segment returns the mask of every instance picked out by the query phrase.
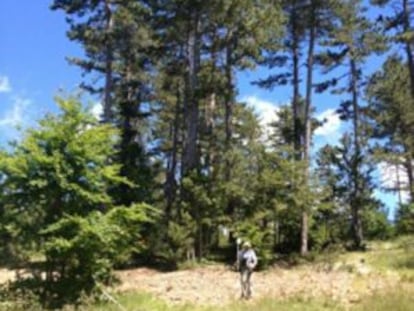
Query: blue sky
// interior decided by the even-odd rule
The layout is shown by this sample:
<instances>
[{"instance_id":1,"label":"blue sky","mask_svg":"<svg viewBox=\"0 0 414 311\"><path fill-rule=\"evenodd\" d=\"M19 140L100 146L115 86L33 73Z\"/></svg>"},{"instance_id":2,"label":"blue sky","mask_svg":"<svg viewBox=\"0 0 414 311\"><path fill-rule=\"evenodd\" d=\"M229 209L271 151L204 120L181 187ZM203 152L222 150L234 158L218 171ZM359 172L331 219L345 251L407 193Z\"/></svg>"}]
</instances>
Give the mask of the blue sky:
<instances>
[{"instance_id":1,"label":"blue sky","mask_svg":"<svg viewBox=\"0 0 414 311\"><path fill-rule=\"evenodd\" d=\"M80 70L76 67L68 64L65 57L83 54L80 47L66 38L67 25L63 13L49 10L50 0L0 0L0 38L1 42L0 57L0 145L5 145L7 141L18 137L17 126L23 127L33 125L35 120L41 118L45 113L56 110L52 97L60 90L68 92L75 91L82 79ZM254 107L265 123L271 120L278 105L289 102L292 91L288 88L277 88L270 92L251 85L251 81L265 77L269 70L260 68L253 71L237 73L237 77L239 93L239 99L246 101ZM320 146L327 142L336 143L345 128L334 112L341 100L328 94L314 96L314 102L316 109L316 117L327 118L328 122L315 133L315 145ZM367 74L380 67L382 58L372 58L367 64L363 71ZM392 209L395 205L396 196L378 191L377 195ZM316 75L315 80L320 80Z\"/></svg>"}]
</instances>

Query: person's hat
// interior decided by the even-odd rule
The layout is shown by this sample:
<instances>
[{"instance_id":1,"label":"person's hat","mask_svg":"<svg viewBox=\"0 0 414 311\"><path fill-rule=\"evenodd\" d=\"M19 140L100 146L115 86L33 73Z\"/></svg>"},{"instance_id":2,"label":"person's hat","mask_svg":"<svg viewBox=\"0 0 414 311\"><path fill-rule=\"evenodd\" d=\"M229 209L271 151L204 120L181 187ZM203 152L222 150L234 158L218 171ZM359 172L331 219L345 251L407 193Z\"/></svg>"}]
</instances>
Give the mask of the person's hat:
<instances>
[{"instance_id":1,"label":"person's hat","mask_svg":"<svg viewBox=\"0 0 414 311\"><path fill-rule=\"evenodd\" d=\"M251 248L251 243L247 241L245 241L242 246L244 248Z\"/></svg>"}]
</instances>

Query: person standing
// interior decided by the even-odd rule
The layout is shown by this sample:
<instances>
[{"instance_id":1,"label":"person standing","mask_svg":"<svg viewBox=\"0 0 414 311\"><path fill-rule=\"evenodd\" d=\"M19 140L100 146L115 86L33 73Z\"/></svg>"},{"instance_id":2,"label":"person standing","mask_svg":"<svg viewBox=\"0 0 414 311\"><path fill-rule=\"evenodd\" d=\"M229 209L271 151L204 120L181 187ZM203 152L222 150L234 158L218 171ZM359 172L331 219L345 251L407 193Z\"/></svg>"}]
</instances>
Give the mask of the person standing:
<instances>
[{"instance_id":1,"label":"person standing","mask_svg":"<svg viewBox=\"0 0 414 311\"><path fill-rule=\"evenodd\" d=\"M238 255L238 259L240 275L241 287L241 298L247 299L251 298L251 276L255 267L257 266L258 260L256 254L251 245L250 242L247 241L243 243L242 248Z\"/></svg>"}]
</instances>

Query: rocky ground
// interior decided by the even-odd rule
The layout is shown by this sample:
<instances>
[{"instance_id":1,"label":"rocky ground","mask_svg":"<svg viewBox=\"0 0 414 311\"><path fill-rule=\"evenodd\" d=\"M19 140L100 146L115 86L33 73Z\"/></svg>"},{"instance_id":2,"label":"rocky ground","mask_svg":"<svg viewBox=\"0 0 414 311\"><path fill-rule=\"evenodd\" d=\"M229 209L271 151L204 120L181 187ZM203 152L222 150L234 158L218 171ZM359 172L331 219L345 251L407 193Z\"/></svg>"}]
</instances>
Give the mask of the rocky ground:
<instances>
[{"instance_id":1,"label":"rocky ground","mask_svg":"<svg viewBox=\"0 0 414 311\"><path fill-rule=\"evenodd\" d=\"M320 264L304 265L292 268L274 267L265 271L255 272L252 277L253 289L253 301L262 297L270 297L280 300L296 297L303 299L318 298L327 298L343 305L347 305L359 302L365 297L379 291L385 291L399 289L408 291L414 295L414 282L404 282L396 271L378 271L372 268L359 258L353 258L351 262L344 262L338 261L331 264ZM115 272L121 281L115 290L120 292L131 291L138 291L147 292L170 303L192 303L206 305L224 305L239 299L240 291L239 274L228 267L223 265L211 265L192 269L170 272L162 272L145 268L132 269ZM0 284L15 278L15 271L0 268Z\"/></svg>"},{"instance_id":2,"label":"rocky ground","mask_svg":"<svg viewBox=\"0 0 414 311\"><path fill-rule=\"evenodd\" d=\"M353 267L348 265L339 264L335 266L327 268L315 266L305 266L293 269L272 268L266 271L253 273L253 300L262 297L273 297L281 300L299 296L304 299L313 298L329 298L346 305L360 301L365 296L378 291L395 288L400 282L398 275L393 273L373 273L368 267L357 264ZM224 305L238 299L240 295L239 275L227 267L214 265L195 269L165 273L144 268L117 272L122 282L117 290L121 291L138 290L148 292L171 303L191 303L213 305Z\"/></svg>"}]
</instances>

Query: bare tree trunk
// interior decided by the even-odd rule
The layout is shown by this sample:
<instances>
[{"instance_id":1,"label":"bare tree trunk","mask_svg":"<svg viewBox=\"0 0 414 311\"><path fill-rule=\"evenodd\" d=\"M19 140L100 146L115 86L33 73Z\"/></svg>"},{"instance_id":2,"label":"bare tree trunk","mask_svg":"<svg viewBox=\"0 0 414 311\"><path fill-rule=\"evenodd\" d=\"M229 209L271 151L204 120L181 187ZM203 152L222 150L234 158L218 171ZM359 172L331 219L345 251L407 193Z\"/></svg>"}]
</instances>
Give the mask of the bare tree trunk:
<instances>
[{"instance_id":1,"label":"bare tree trunk","mask_svg":"<svg viewBox=\"0 0 414 311\"><path fill-rule=\"evenodd\" d=\"M232 126L233 112L234 92L233 77L233 58L234 40L233 35L230 30L227 38L226 57L226 64L225 68L226 84L225 111L225 141L226 151L232 151L232 136L233 130ZM226 164L224 169L225 171L225 181L230 183L232 176L232 165L230 155L227 155L225 161ZM227 202L227 206L226 211L230 218L234 221L235 209L235 204L233 198L229 198ZM229 238L232 239L234 235L229 235ZM234 243L231 239L229 243Z\"/></svg>"},{"instance_id":2,"label":"bare tree trunk","mask_svg":"<svg viewBox=\"0 0 414 311\"><path fill-rule=\"evenodd\" d=\"M184 112L185 132L182 161L182 178L189 176L198 166L199 162L198 146L199 130L199 95L197 94L198 84L198 76L200 64L200 36L199 32L200 22L197 11L191 18L189 25L189 31L187 41L187 64L186 95L184 105ZM202 234L201 221L202 213L199 206L192 206L192 212L196 225L196 234L193 241L194 250L198 259L201 259L202 251ZM190 199L189 194L183 188L182 194L185 201Z\"/></svg>"},{"instance_id":3,"label":"bare tree trunk","mask_svg":"<svg viewBox=\"0 0 414 311\"><path fill-rule=\"evenodd\" d=\"M413 106L414 104L414 58L411 43L411 41L407 41L405 44L405 48L410 78L411 93L412 101ZM412 160L413 156L413 152L409 152L409 159L407 159L406 166L409 185L410 202L414 202L414 176ZM405 33L411 31L410 18L411 11L410 10L410 4L408 0L403 0L403 28Z\"/></svg>"},{"instance_id":4,"label":"bare tree trunk","mask_svg":"<svg viewBox=\"0 0 414 311\"><path fill-rule=\"evenodd\" d=\"M199 105L196 90L198 86L198 75L200 59L200 40L198 31L199 23L198 16L195 16L190 26L191 27L188 38L187 47L187 56L188 72L186 96L184 111L185 115L186 132L183 156L183 172L184 176L197 167L198 162L197 151L197 143L199 126Z\"/></svg>"},{"instance_id":5,"label":"bare tree trunk","mask_svg":"<svg viewBox=\"0 0 414 311\"><path fill-rule=\"evenodd\" d=\"M292 108L293 118L294 140L294 144L295 160L301 160L301 133L300 102L299 83L300 85L299 74L299 39L296 34L297 30L293 26L293 44L292 48L293 58L293 93ZM297 16L295 10L292 18L296 20Z\"/></svg>"},{"instance_id":6,"label":"bare tree trunk","mask_svg":"<svg viewBox=\"0 0 414 311\"><path fill-rule=\"evenodd\" d=\"M181 101L180 90L177 90L174 121L171 127L171 131L170 133L172 141L172 148L170 152L169 159L167 166L167 173L165 186L166 206L166 217L167 221L170 218L171 210L173 204L175 200L176 187L177 185L175 175L176 177L177 161L178 143L178 139L180 119L180 105Z\"/></svg>"},{"instance_id":7,"label":"bare tree trunk","mask_svg":"<svg viewBox=\"0 0 414 311\"><path fill-rule=\"evenodd\" d=\"M290 16L292 25L292 48L293 74L293 96L292 103L293 125L294 139L293 143L294 151L294 161L302 161L302 143L301 139L303 135L302 130L302 125L300 104L300 94L299 87L300 83L299 70L300 65L299 44L298 23L299 23L298 19L297 8L293 8ZM308 237L308 215L302 206L301 219L301 230L300 251L302 255L306 254L308 246L307 247Z\"/></svg>"},{"instance_id":8,"label":"bare tree trunk","mask_svg":"<svg viewBox=\"0 0 414 311\"><path fill-rule=\"evenodd\" d=\"M111 122L112 118L112 98L111 94L113 90L112 64L113 62L113 48L111 40L111 34L113 26L113 18L111 9L110 4L110 0L106 0L105 3L106 23L106 27L105 31L106 35L106 44L105 75L105 79L103 105L103 122Z\"/></svg>"},{"instance_id":9,"label":"bare tree trunk","mask_svg":"<svg viewBox=\"0 0 414 311\"><path fill-rule=\"evenodd\" d=\"M414 185L413 162L409 148L407 148L406 152L408 155L405 161L404 165L407 172L408 184L408 190L410 197L410 202L413 202L414 200Z\"/></svg>"},{"instance_id":10,"label":"bare tree trunk","mask_svg":"<svg viewBox=\"0 0 414 311\"><path fill-rule=\"evenodd\" d=\"M206 167L209 176L211 176L210 180L213 181L215 177L211 175L215 173L212 169L212 166L215 161L214 147L215 145L215 139L213 134L215 126L215 120L216 98L216 94L214 91L210 96L207 108L206 117L206 124L207 134L209 138L208 141L209 142L206 157ZM211 182L209 186L209 192L211 189Z\"/></svg>"},{"instance_id":11,"label":"bare tree trunk","mask_svg":"<svg viewBox=\"0 0 414 311\"><path fill-rule=\"evenodd\" d=\"M407 41L405 44L405 48L410 78L411 88L411 93L413 100L413 104L414 102L414 60L412 50L411 42ZM408 32L411 31L410 18L410 8L409 6L410 4L408 0L403 0L403 26L404 32Z\"/></svg>"},{"instance_id":12,"label":"bare tree trunk","mask_svg":"<svg viewBox=\"0 0 414 311\"><path fill-rule=\"evenodd\" d=\"M226 79L226 89L225 112L225 122L226 142L226 146L229 150L231 148L232 128L233 105L234 97L233 73L233 66L232 62L233 52L233 40L231 37L226 50L226 65L225 69Z\"/></svg>"},{"instance_id":13,"label":"bare tree trunk","mask_svg":"<svg viewBox=\"0 0 414 311\"><path fill-rule=\"evenodd\" d=\"M309 43L307 61L307 68L306 91L305 105L304 120L305 124L304 143L304 152L303 157L306 164L305 172L305 177L304 181L308 187L309 185L309 170L310 162L311 130L311 114L310 114L312 102L312 95L313 73L314 54L315 36L316 29L315 28L315 15L313 4L311 10L311 15L309 35ZM308 254L308 234L309 236L308 219L309 215L306 206L304 206L302 211L301 232L301 252L300 250L302 256Z\"/></svg>"},{"instance_id":14,"label":"bare tree trunk","mask_svg":"<svg viewBox=\"0 0 414 311\"><path fill-rule=\"evenodd\" d=\"M359 122L360 122L358 98L357 85L358 77L358 73L355 61L351 52L350 69L351 67L351 86L352 96L354 141L354 159L352 164L353 192L353 198L351 199L352 219L352 230L353 234L354 244L356 248L360 248L362 246L363 236L363 231L361 218L360 211L360 198L361 194L360 183L360 160L361 155L360 136L360 127Z\"/></svg>"},{"instance_id":15,"label":"bare tree trunk","mask_svg":"<svg viewBox=\"0 0 414 311\"><path fill-rule=\"evenodd\" d=\"M396 173L396 177L397 181L396 184L396 188L398 192L398 204L401 205L402 203L401 187L400 170L400 164L398 160L397 160L395 164Z\"/></svg>"}]
</instances>

